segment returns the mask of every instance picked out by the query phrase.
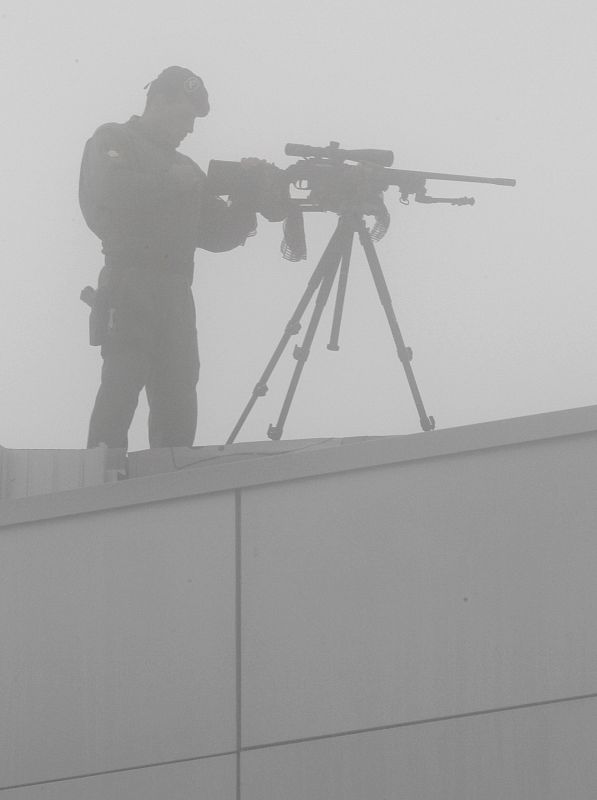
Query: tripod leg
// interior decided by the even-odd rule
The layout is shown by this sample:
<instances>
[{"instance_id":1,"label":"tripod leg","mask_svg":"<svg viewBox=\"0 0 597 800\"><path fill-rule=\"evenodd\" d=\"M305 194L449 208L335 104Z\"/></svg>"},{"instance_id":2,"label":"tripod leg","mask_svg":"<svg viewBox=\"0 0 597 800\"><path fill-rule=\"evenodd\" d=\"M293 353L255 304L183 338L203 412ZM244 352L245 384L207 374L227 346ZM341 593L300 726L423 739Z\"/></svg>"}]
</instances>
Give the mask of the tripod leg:
<instances>
[{"instance_id":1,"label":"tripod leg","mask_svg":"<svg viewBox=\"0 0 597 800\"><path fill-rule=\"evenodd\" d=\"M333 269L333 274L337 272L338 260L337 252L340 235L340 225L338 225L308 282L306 289L286 327L283 335L264 371L256 384L252 394L228 439L225 444L233 443L252 409L258 397L264 396L268 391L267 383L291 336L297 334L301 327L300 321L312 297L320 286L328 271Z\"/></svg>"},{"instance_id":2,"label":"tripod leg","mask_svg":"<svg viewBox=\"0 0 597 800\"><path fill-rule=\"evenodd\" d=\"M332 286L341 262L351 244L354 232L354 228L341 219L337 228L338 236L338 243L342 244L336 250L334 261L330 261L330 267L322 280L313 311L302 346L296 346L293 355L297 361L285 399L276 425L270 425L267 434L270 439L277 440L281 438L284 425L306 361L309 355L311 346L324 308L330 294ZM340 241L346 239L345 243Z\"/></svg>"},{"instance_id":3,"label":"tripod leg","mask_svg":"<svg viewBox=\"0 0 597 800\"><path fill-rule=\"evenodd\" d=\"M398 356L403 365L409 385L420 419L421 428L425 431L429 431L435 429L435 421L433 417L427 415L420 394L411 365L412 355L412 349L405 346L393 307L391 298L375 248L364 221L361 221L358 231L360 240L366 255L379 298L386 314L397 350Z\"/></svg>"},{"instance_id":4,"label":"tripod leg","mask_svg":"<svg viewBox=\"0 0 597 800\"><path fill-rule=\"evenodd\" d=\"M330 340L327 349L334 351L339 351L339 338L340 328L347 286L354 230L347 243L340 270L334 315Z\"/></svg>"}]
</instances>

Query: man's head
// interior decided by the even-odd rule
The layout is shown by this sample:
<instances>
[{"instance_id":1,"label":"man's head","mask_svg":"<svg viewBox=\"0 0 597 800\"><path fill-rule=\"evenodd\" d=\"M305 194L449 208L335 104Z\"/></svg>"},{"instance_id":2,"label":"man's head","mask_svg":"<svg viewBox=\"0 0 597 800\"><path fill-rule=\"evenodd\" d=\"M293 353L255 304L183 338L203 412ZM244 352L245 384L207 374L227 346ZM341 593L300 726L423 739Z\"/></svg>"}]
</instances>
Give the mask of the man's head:
<instances>
[{"instance_id":1,"label":"man's head","mask_svg":"<svg viewBox=\"0 0 597 800\"><path fill-rule=\"evenodd\" d=\"M188 69L178 66L171 66L162 71L155 80L148 84L147 101L144 117L166 139L176 148L186 136L193 131L195 117L205 117L209 111L208 95L202 80Z\"/></svg>"}]
</instances>

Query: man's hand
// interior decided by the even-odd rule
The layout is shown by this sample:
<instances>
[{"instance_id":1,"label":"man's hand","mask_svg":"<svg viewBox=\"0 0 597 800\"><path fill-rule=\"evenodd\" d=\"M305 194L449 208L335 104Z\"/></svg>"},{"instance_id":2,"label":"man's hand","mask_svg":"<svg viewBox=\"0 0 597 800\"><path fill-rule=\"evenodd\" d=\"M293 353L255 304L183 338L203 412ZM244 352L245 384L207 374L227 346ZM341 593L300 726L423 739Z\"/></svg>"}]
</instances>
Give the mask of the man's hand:
<instances>
[{"instance_id":1,"label":"man's hand","mask_svg":"<svg viewBox=\"0 0 597 800\"><path fill-rule=\"evenodd\" d=\"M251 171L253 175L252 195L253 207L269 221L282 221L288 216L290 203L289 186L284 171L280 169L274 164L261 159L253 158L241 159L241 165L246 169Z\"/></svg>"}]
</instances>

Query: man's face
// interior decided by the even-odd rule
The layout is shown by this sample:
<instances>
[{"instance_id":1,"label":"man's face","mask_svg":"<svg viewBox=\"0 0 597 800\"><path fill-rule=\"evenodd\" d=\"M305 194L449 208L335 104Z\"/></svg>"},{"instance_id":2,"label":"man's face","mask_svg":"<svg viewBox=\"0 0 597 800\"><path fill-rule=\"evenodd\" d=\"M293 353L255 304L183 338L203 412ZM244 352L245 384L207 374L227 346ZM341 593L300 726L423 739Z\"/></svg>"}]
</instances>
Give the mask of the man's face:
<instances>
[{"instance_id":1,"label":"man's face","mask_svg":"<svg viewBox=\"0 0 597 800\"><path fill-rule=\"evenodd\" d=\"M155 120L159 127L161 132L165 139L176 148L177 148L187 135L193 132L195 121L197 115L194 107L188 99L184 96L176 99L165 99L159 105L157 116Z\"/></svg>"}]
</instances>

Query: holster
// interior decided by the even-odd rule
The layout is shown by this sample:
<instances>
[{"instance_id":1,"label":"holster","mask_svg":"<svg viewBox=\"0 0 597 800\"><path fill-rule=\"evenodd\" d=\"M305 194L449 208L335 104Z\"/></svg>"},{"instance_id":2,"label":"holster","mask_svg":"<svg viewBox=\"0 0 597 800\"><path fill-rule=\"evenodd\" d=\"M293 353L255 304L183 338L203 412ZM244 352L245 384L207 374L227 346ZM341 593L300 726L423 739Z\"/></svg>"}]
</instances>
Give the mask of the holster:
<instances>
[{"instance_id":1,"label":"holster","mask_svg":"<svg viewBox=\"0 0 597 800\"><path fill-rule=\"evenodd\" d=\"M97 290L87 285L81 293L81 300L90 306L89 327L89 340L91 346L101 346L105 344L112 325L114 312L112 298L113 293L110 286L111 269L104 267L100 273Z\"/></svg>"},{"instance_id":2,"label":"holster","mask_svg":"<svg viewBox=\"0 0 597 800\"><path fill-rule=\"evenodd\" d=\"M105 287L98 287L95 293L89 317L89 337L90 345L95 346L101 346L106 343L111 321L110 295L109 290Z\"/></svg>"}]
</instances>

